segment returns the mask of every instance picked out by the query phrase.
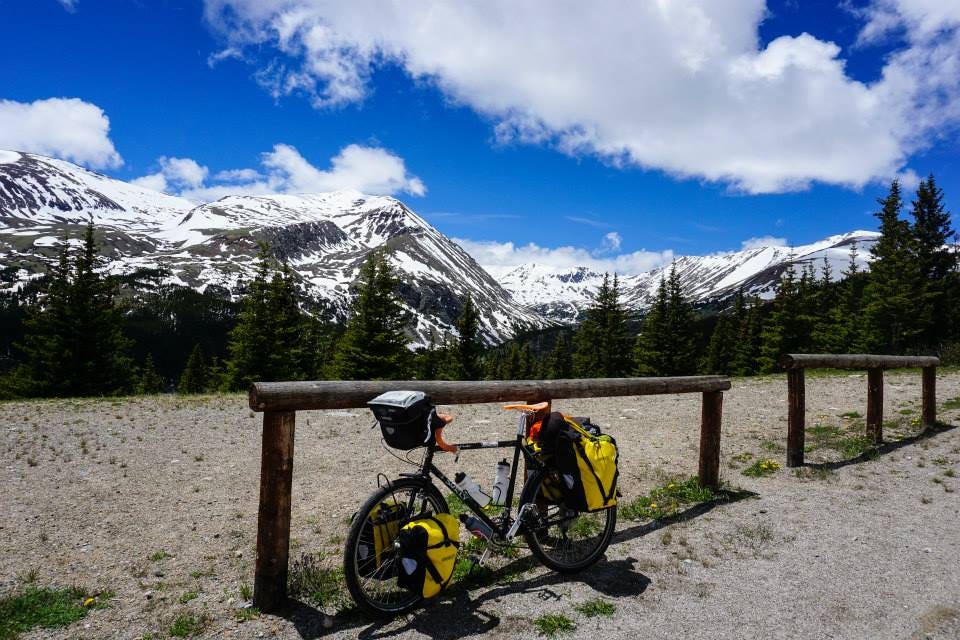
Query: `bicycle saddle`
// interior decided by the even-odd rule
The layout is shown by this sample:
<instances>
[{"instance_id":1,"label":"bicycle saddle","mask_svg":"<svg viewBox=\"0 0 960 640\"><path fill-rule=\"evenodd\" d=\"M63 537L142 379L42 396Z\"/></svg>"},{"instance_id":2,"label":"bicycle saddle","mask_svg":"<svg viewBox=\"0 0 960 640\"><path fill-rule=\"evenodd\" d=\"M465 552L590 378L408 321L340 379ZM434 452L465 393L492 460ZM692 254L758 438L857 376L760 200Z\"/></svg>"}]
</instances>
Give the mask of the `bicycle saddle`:
<instances>
[{"instance_id":1,"label":"bicycle saddle","mask_svg":"<svg viewBox=\"0 0 960 640\"><path fill-rule=\"evenodd\" d=\"M502 407L506 410L516 410L535 413L544 411L550 406L549 402L541 402L533 405L523 404L509 404Z\"/></svg>"}]
</instances>

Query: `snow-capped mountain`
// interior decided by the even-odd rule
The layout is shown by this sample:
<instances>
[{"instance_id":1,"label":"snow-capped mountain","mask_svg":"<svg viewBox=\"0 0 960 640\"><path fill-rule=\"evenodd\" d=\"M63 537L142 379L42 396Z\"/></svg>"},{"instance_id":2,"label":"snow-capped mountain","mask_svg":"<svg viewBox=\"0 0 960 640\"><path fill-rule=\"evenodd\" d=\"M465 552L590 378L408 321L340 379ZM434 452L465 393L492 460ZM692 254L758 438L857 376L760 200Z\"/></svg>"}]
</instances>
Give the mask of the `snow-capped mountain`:
<instances>
[{"instance_id":1,"label":"snow-capped mountain","mask_svg":"<svg viewBox=\"0 0 960 640\"><path fill-rule=\"evenodd\" d=\"M94 221L103 253L113 258L108 269L117 273L162 268L168 272L167 282L227 296L238 296L242 284L253 276L259 243L264 242L299 275L311 295L327 300L337 317L345 318L351 288L369 251L384 246L400 276L403 301L411 319L408 330L415 345L454 336L453 324L468 292L480 311L482 332L489 344L511 337L515 326L540 327L574 322L591 301L604 276L585 267L562 269L540 264L483 268L465 251L398 200L352 192L254 196L236 195L198 206L186 200L120 181L61 160L20 152L0 151L0 269L10 286L39 275L56 256L58 244L66 234L76 243L87 221ZM819 272L827 258L837 279L849 265L852 246L858 246L860 265L865 266L877 232L857 231L792 248L770 246L704 256L684 256L674 260L685 294L698 303L722 300L742 286L747 293L769 298L787 264L813 264ZM627 308L641 313L650 305L669 264L649 272L620 276L621 298Z\"/></svg>"},{"instance_id":2,"label":"snow-capped mountain","mask_svg":"<svg viewBox=\"0 0 960 640\"><path fill-rule=\"evenodd\" d=\"M227 295L237 294L241 283L252 278L259 242L265 242L298 273L311 293L327 300L342 319L350 299L349 287L357 277L368 252L385 245L402 281L401 294L411 319L409 330L415 345L450 336L466 295L470 293L480 312L481 332L491 344L509 338L515 325L547 326L550 322L515 303L506 291L464 251L395 198L367 196L353 191L305 195L232 196L196 207L187 201L116 180L63 161L25 153L0 151L0 265L17 267L20 281L41 273L56 254L56 243L66 234L79 237L79 226L93 219L106 254L114 258L109 268L114 272L130 272L140 268L165 268L170 274L168 281L202 290L213 287Z\"/></svg>"},{"instance_id":3,"label":"snow-capped mountain","mask_svg":"<svg viewBox=\"0 0 960 640\"><path fill-rule=\"evenodd\" d=\"M776 283L790 262L798 269L812 263L819 277L826 261L830 264L833 279L839 279L850 264L853 246L857 247L857 262L860 267L868 267L869 250L880 234L870 231L856 231L833 236L808 245L792 247L769 246L703 256L681 256L674 261L684 294L696 303L725 299L742 286L747 294L769 299L774 295ZM583 267L560 269L551 266L531 263L509 268L487 267L517 301L552 319L562 322L574 322L592 300L592 296L603 280L603 274ZM671 266L669 264L645 273L619 276L621 300L626 308L638 312L646 310L653 301L661 278L666 276Z\"/></svg>"}]
</instances>

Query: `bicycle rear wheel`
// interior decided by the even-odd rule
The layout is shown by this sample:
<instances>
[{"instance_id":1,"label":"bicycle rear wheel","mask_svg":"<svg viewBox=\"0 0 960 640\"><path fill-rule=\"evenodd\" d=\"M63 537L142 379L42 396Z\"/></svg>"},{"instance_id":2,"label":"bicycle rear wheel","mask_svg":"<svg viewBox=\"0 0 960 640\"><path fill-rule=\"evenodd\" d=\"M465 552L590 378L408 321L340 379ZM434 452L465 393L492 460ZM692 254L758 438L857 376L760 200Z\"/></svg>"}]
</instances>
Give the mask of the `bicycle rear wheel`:
<instances>
[{"instance_id":1,"label":"bicycle rear wheel","mask_svg":"<svg viewBox=\"0 0 960 640\"><path fill-rule=\"evenodd\" d=\"M448 506L439 491L428 481L418 478L401 478L374 492L354 515L345 545L344 560L344 574L347 587L356 604L369 613L379 617L389 617L408 612L420 604L422 596L397 585L399 558L393 544L399 530L407 520L424 513L448 513Z\"/></svg>"},{"instance_id":2,"label":"bicycle rear wheel","mask_svg":"<svg viewBox=\"0 0 960 640\"><path fill-rule=\"evenodd\" d=\"M524 537L533 555L548 568L563 574L578 572L592 565L600 559L611 541L616 525L616 506L594 512L578 512L569 509L561 502L547 498L553 491L544 489L545 482L558 487L559 479L554 471L543 470L535 473L524 488L521 504L531 502L537 506L533 511L528 510L524 520Z\"/></svg>"}]
</instances>

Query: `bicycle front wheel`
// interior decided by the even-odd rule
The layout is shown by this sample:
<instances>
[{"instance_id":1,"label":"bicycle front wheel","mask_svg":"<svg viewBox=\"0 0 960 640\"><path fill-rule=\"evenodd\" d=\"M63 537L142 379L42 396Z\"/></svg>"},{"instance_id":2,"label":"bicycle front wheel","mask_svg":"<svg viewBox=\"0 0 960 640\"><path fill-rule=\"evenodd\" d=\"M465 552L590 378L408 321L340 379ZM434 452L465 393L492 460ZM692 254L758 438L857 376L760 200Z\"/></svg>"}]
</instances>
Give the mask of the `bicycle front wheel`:
<instances>
[{"instance_id":1,"label":"bicycle front wheel","mask_svg":"<svg viewBox=\"0 0 960 640\"><path fill-rule=\"evenodd\" d=\"M528 511L524 521L524 537L533 555L548 568L563 574L578 572L592 565L600 559L611 541L616 525L616 506L594 512L580 512L569 509L560 501L552 497L559 482L556 472L547 470L534 473L525 487L520 503L533 503L536 509Z\"/></svg>"},{"instance_id":2,"label":"bicycle front wheel","mask_svg":"<svg viewBox=\"0 0 960 640\"><path fill-rule=\"evenodd\" d=\"M353 517L345 545L344 564L345 582L354 601L365 611L378 617L389 617L408 612L420 604L423 596L398 586L399 557L393 543L401 527L411 519L425 513L448 513L449 509L443 497L431 482L419 478L401 478L378 490L370 496Z\"/></svg>"}]
</instances>

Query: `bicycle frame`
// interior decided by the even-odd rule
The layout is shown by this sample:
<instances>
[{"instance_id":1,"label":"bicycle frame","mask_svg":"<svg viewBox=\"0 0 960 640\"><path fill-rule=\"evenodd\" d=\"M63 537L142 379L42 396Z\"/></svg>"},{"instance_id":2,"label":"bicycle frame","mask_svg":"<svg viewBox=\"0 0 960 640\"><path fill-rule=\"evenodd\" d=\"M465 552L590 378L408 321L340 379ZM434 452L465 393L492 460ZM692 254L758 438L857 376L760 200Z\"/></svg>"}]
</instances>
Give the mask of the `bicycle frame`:
<instances>
[{"instance_id":1,"label":"bicycle frame","mask_svg":"<svg viewBox=\"0 0 960 640\"><path fill-rule=\"evenodd\" d=\"M432 444L428 448L418 474L405 473L400 476L425 478L427 482L432 482L431 475L435 476L466 505L470 511L494 531L496 537L502 540L508 540L511 529L516 530L511 517L519 460L522 451L525 463L532 468L533 473L539 472L543 467L524 442L526 431L526 415L521 414L518 424L516 438L511 440L457 443L453 445L460 451L495 448L513 448L514 450L508 489L504 505L505 511L500 515L501 524L498 524L484 512L482 507L465 491L456 486L433 462L433 457L439 448ZM522 512L523 505L519 505L518 519Z\"/></svg>"}]
</instances>

